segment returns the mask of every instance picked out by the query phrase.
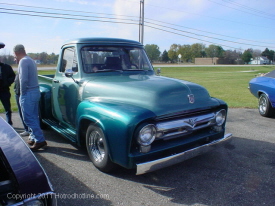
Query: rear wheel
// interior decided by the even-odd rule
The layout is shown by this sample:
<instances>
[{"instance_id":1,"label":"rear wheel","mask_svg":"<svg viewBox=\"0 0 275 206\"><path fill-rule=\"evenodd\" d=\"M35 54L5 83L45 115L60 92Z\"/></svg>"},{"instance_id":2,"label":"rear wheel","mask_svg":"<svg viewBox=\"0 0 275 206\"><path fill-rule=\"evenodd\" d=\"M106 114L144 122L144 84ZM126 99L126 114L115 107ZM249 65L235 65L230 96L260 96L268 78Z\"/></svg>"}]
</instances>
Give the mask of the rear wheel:
<instances>
[{"instance_id":1,"label":"rear wheel","mask_svg":"<svg viewBox=\"0 0 275 206\"><path fill-rule=\"evenodd\" d=\"M115 164L110 160L110 155L105 136L101 128L98 127L92 124L90 124L87 130L86 135L86 146L88 154L95 167L104 172L110 172L115 168Z\"/></svg>"},{"instance_id":2,"label":"rear wheel","mask_svg":"<svg viewBox=\"0 0 275 206\"><path fill-rule=\"evenodd\" d=\"M266 117L270 117L274 115L274 109L271 104L266 94L261 94L259 98L259 111L260 115Z\"/></svg>"}]
</instances>

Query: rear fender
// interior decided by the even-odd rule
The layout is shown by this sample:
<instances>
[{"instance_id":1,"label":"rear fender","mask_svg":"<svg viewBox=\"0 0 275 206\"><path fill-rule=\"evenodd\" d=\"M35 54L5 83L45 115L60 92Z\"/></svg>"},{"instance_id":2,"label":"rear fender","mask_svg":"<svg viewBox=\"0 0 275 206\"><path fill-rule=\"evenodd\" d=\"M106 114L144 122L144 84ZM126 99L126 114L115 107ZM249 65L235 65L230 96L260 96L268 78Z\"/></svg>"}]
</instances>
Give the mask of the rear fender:
<instances>
[{"instance_id":1,"label":"rear fender","mask_svg":"<svg viewBox=\"0 0 275 206\"><path fill-rule=\"evenodd\" d=\"M47 85L40 85L40 95L41 93L40 101L39 105L40 113L42 119L46 119L53 118L52 115L52 109L51 92L51 87Z\"/></svg>"}]
</instances>

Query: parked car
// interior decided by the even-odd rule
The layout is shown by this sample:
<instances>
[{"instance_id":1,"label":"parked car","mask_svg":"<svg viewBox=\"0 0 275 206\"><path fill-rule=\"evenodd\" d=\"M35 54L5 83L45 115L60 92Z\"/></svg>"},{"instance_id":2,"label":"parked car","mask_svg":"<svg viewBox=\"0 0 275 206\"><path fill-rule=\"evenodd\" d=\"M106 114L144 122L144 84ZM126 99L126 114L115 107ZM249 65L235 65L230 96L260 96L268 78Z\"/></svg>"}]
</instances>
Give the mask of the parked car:
<instances>
[{"instance_id":1,"label":"parked car","mask_svg":"<svg viewBox=\"0 0 275 206\"><path fill-rule=\"evenodd\" d=\"M51 206L56 205L55 193L49 180L44 170L38 161L24 141L18 134L4 119L0 117L0 205L3 206L11 205L22 206Z\"/></svg>"},{"instance_id":2,"label":"parked car","mask_svg":"<svg viewBox=\"0 0 275 206\"><path fill-rule=\"evenodd\" d=\"M257 98L259 99L258 103L258 107L260 115L266 117L271 117L275 115L275 70L272 71L268 73L259 75L259 76L252 79L249 83L249 89L252 94Z\"/></svg>"}]
</instances>

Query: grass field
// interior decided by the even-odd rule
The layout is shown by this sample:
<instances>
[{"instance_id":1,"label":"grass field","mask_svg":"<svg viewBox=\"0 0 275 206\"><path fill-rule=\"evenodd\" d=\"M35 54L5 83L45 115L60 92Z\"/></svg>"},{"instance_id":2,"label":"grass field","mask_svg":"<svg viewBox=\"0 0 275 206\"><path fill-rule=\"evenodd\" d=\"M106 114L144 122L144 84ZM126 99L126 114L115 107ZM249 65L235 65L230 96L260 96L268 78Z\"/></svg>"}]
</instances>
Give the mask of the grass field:
<instances>
[{"instance_id":1,"label":"grass field","mask_svg":"<svg viewBox=\"0 0 275 206\"><path fill-rule=\"evenodd\" d=\"M200 84L206 88L209 92L211 96L219 98L225 101L232 108L257 108L258 102L257 98L252 95L248 89L248 82L258 74L261 73L266 73L271 71L275 69L275 66L256 66L228 67L188 67L166 68L161 68L161 74L164 76L176 78L185 80Z\"/></svg>"},{"instance_id":2,"label":"grass field","mask_svg":"<svg viewBox=\"0 0 275 206\"><path fill-rule=\"evenodd\" d=\"M161 68L161 75L174 78L181 79L197 83L205 87L209 92L211 96L219 98L225 101L232 108L257 108L257 99L249 92L248 87L248 82L253 78L259 73L265 73L274 70L275 66L251 66L231 67L233 66L227 67L226 66L220 67L216 66L214 67L165 67ZM12 111L18 111L17 106L15 100L13 89L13 84L11 87L12 98L11 96ZM38 70L39 74L52 74L56 71L50 70ZM0 112L4 112L2 104L0 104Z\"/></svg>"}]
</instances>

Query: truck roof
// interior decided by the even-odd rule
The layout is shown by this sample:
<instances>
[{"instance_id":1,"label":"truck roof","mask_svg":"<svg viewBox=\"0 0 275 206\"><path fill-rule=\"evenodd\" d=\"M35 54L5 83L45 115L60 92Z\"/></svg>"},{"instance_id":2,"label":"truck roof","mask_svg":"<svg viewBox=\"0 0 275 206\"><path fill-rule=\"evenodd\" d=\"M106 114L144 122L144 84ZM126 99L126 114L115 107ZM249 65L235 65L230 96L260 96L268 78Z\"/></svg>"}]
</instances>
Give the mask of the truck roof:
<instances>
[{"instance_id":1,"label":"truck roof","mask_svg":"<svg viewBox=\"0 0 275 206\"><path fill-rule=\"evenodd\" d=\"M73 39L66 41L62 47L71 44L90 44L107 45L124 45L133 46L143 46L141 43L133 40L124 39L116 38L102 38L97 37L93 38L79 38Z\"/></svg>"}]
</instances>

